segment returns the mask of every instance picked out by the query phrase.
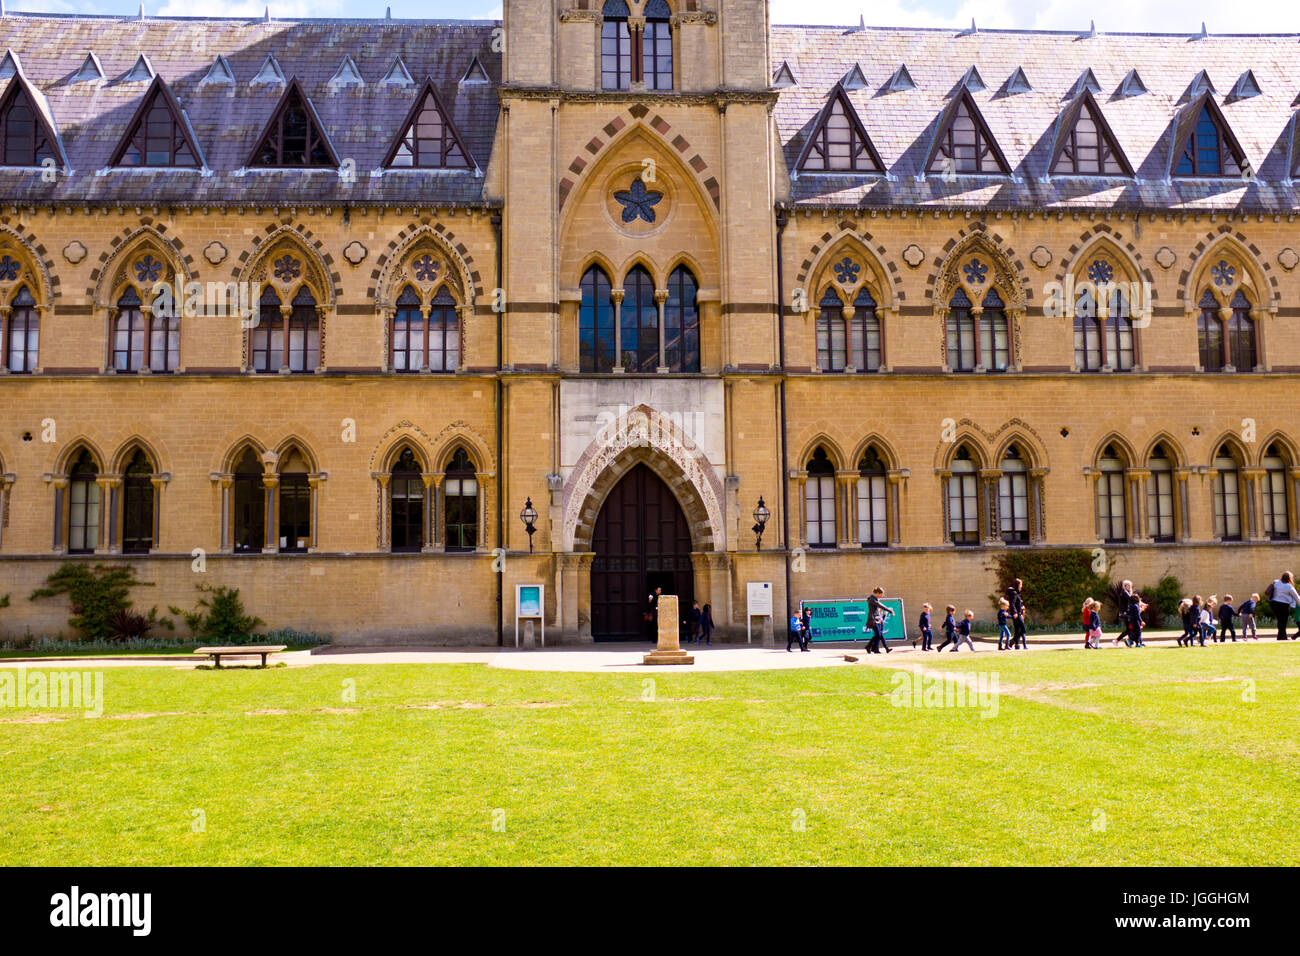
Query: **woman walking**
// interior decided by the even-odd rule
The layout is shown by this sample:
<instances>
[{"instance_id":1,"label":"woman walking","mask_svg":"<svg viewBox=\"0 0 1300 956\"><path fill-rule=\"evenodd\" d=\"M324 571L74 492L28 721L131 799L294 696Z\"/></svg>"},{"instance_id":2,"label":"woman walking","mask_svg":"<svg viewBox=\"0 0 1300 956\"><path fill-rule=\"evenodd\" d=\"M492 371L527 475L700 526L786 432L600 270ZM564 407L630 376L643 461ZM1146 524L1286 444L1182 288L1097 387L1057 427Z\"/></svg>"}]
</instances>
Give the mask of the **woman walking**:
<instances>
[{"instance_id":1,"label":"woman walking","mask_svg":"<svg viewBox=\"0 0 1300 956\"><path fill-rule=\"evenodd\" d=\"M1293 574L1289 571L1284 571L1279 578L1265 591L1278 626L1277 641L1287 640L1287 626L1300 602L1300 595L1295 586Z\"/></svg>"}]
</instances>

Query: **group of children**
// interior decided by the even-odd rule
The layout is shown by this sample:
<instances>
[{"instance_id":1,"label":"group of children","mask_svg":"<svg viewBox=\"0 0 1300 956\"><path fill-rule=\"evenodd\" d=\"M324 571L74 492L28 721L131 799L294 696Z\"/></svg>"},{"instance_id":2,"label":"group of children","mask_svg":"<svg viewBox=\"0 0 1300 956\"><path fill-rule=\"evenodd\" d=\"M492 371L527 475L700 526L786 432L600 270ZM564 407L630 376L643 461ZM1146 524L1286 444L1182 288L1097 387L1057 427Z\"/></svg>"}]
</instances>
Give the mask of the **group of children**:
<instances>
[{"instance_id":1,"label":"group of children","mask_svg":"<svg viewBox=\"0 0 1300 956\"><path fill-rule=\"evenodd\" d=\"M1242 625L1242 640L1252 639L1259 641L1254 614L1261 598L1256 592L1238 608L1233 607L1232 595L1225 595L1220 605L1215 595L1203 600L1200 595L1180 601L1179 610L1183 625L1183 633L1178 639L1179 646L1191 646L1198 640L1201 647L1206 645L1206 640L1224 642L1227 635L1236 643L1237 636L1234 620L1239 617ZM1216 632L1216 616L1219 624Z\"/></svg>"},{"instance_id":2,"label":"group of children","mask_svg":"<svg viewBox=\"0 0 1300 956\"><path fill-rule=\"evenodd\" d=\"M933 633L931 619L933 608L929 603L924 603L918 623L922 651L934 650L941 652L951 644L953 653L958 651L962 643L968 645L973 652L975 649L971 635L975 615L973 610L967 609L961 621L955 620L956 607L950 604L946 606L946 615L942 626L945 636L944 642L936 648L933 645ZM1008 604L1003 598L1002 605Z\"/></svg>"}]
</instances>

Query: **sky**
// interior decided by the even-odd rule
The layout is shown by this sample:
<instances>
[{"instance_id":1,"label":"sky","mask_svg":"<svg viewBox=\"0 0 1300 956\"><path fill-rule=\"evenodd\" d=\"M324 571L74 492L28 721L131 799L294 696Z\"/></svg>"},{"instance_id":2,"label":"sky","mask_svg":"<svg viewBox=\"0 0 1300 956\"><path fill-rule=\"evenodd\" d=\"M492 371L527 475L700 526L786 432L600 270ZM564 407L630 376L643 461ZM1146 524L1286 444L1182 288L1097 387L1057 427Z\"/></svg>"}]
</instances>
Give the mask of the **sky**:
<instances>
[{"instance_id":1,"label":"sky","mask_svg":"<svg viewBox=\"0 0 1300 956\"><path fill-rule=\"evenodd\" d=\"M981 27L1086 30L1091 17L1099 31L1197 32L1205 22L1210 32L1300 32L1300 4L1287 0L1240 0L1225 7L1221 0L1094 0L1085 7L1073 0L876 0L869 4L862 0L771 0L773 23L855 24L864 13L868 25L899 26L967 27L973 17ZM272 17L360 17L381 15L390 4L394 17L449 18L500 18L502 0L270 0ZM146 15L261 17L268 0L145 0ZM5 9L123 15L136 14L140 0L4 0Z\"/></svg>"}]
</instances>

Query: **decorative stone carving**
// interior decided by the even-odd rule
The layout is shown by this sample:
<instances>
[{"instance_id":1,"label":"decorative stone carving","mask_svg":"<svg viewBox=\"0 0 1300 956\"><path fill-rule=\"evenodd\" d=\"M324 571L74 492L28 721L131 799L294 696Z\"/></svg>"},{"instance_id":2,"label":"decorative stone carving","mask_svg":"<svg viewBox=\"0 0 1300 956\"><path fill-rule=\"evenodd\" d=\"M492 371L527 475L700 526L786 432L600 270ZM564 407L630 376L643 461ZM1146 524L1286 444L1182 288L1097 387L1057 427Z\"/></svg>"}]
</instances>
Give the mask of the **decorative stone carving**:
<instances>
[{"instance_id":1,"label":"decorative stone carving","mask_svg":"<svg viewBox=\"0 0 1300 956\"><path fill-rule=\"evenodd\" d=\"M213 240L204 248L203 253L208 262L213 265L218 265L227 258L228 251L224 245L219 241Z\"/></svg>"},{"instance_id":2,"label":"decorative stone carving","mask_svg":"<svg viewBox=\"0 0 1300 956\"><path fill-rule=\"evenodd\" d=\"M73 240L63 248L62 253L65 259L70 263L75 265L82 261L87 256L87 249L79 240Z\"/></svg>"},{"instance_id":3,"label":"decorative stone carving","mask_svg":"<svg viewBox=\"0 0 1300 956\"><path fill-rule=\"evenodd\" d=\"M1292 271L1300 262L1300 256L1294 249L1287 247L1282 250L1277 257L1280 265L1287 271Z\"/></svg>"},{"instance_id":4,"label":"decorative stone carving","mask_svg":"<svg viewBox=\"0 0 1300 956\"><path fill-rule=\"evenodd\" d=\"M357 240L354 240L343 249L343 254L349 263L356 266L366 259L368 252L368 248Z\"/></svg>"},{"instance_id":5,"label":"decorative stone carving","mask_svg":"<svg viewBox=\"0 0 1300 956\"><path fill-rule=\"evenodd\" d=\"M1177 258L1176 254L1167 246L1163 246L1155 253L1155 260L1163 269L1168 270L1173 266Z\"/></svg>"},{"instance_id":6,"label":"decorative stone carving","mask_svg":"<svg viewBox=\"0 0 1300 956\"><path fill-rule=\"evenodd\" d=\"M1030 252L1030 260L1039 270L1044 269L1051 263L1053 256L1051 250L1042 245L1038 245Z\"/></svg>"},{"instance_id":7,"label":"decorative stone carving","mask_svg":"<svg viewBox=\"0 0 1300 956\"><path fill-rule=\"evenodd\" d=\"M917 244L913 243L904 249L902 253L902 257L907 264L912 268L918 268L926 258L925 252Z\"/></svg>"}]
</instances>

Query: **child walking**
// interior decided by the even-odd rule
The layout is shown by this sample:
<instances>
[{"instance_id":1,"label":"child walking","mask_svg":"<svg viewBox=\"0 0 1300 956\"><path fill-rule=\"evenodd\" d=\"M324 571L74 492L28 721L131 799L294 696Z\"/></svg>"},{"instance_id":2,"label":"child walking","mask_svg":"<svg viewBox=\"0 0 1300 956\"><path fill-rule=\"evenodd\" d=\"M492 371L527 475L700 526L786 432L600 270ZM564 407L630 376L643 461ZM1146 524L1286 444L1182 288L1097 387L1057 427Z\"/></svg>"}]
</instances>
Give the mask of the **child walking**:
<instances>
[{"instance_id":1,"label":"child walking","mask_svg":"<svg viewBox=\"0 0 1300 956\"><path fill-rule=\"evenodd\" d=\"M957 648L957 639L956 634L957 626L953 616L956 610L956 606L949 604L946 608L946 616L942 626L945 633L945 640L937 649L937 653L942 653L945 647L952 643L954 652Z\"/></svg>"},{"instance_id":2,"label":"child walking","mask_svg":"<svg viewBox=\"0 0 1300 956\"><path fill-rule=\"evenodd\" d=\"M1004 597L999 599L999 608L997 614L997 620L999 629L998 650L1006 650L1011 642L1010 613L1010 601Z\"/></svg>"},{"instance_id":3,"label":"child walking","mask_svg":"<svg viewBox=\"0 0 1300 956\"><path fill-rule=\"evenodd\" d=\"M1084 613L1087 620L1085 627L1085 649L1099 649L1102 635L1102 624L1100 616L1100 605L1095 598L1086 598L1084 606Z\"/></svg>"},{"instance_id":4,"label":"child walking","mask_svg":"<svg viewBox=\"0 0 1300 956\"><path fill-rule=\"evenodd\" d=\"M1200 644L1205 647L1207 637L1212 643L1215 635L1214 613L1217 602L1216 596L1212 596L1205 600L1200 612L1201 635Z\"/></svg>"},{"instance_id":5,"label":"child walking","mask_svg":"<svg viewBox=\"0 0 1300 956\"><path fill-rule=\"evenodd\" d=\"M931 623L932 606L928 603L924 603L922 609L918 623L918 627L922 643L922 651L931 651L933 637Z\"/></svg>"},{"instance_id":6,"label":"child walking","mask_svg":"<svg viewBox=\"0 0 1300 956\"><path fill-rule=\"evenodd\" d=\"M958 638L957 642L954 646L952 652L957 652L963 642L969 646L972 652L976 651L971 636L974 617L974 611L968 608L964 613L963 620L957 624L957 634Z\"/></svg>"},{"instance_id":7,"label":"child walking","mask_svg":"<svg viewBox=\"0 0 1300 956\"><path fill-rule=\"evenodd\" d=\"M1197 627L1197 617L1193 612L1193 599L1185 598L1180 601L1178 608L1179 614L1184 630L1177 640L1178 646L1192 647Z\"/></svg>"},{"instance_id":8,"label":"child walking","mask_svg":"<svg viewBox=\"0 0 1300 956\"><path fill-rule=\"evenodd\" d=\"M1238 613L1232 604L1233 597L1229 594L1225 594L1223 601L1219 608L1218 617L1220 624L1217 641L1224 643L1225 635L1230 634L1233 642L1237 641L1234 619Z\"/></svg>"},{"instance_id":9,"label":"child walking","mask_svg":"<svg viewBox=\"0 0 1300 956\"><path fill-rule=\"evenodd\" d=\"M1238 613L1242 621L1242 641L1249 639L1259 640L1256 627L1255 614L1260 598L1259 593L1252 593L1250 599L1242 603L1238 609Z\"/></svg>"}]
</instances>

